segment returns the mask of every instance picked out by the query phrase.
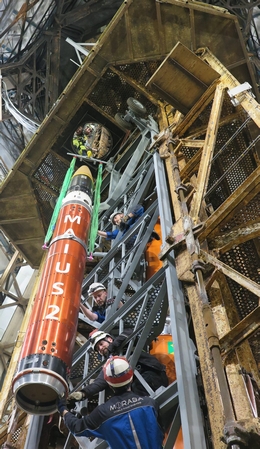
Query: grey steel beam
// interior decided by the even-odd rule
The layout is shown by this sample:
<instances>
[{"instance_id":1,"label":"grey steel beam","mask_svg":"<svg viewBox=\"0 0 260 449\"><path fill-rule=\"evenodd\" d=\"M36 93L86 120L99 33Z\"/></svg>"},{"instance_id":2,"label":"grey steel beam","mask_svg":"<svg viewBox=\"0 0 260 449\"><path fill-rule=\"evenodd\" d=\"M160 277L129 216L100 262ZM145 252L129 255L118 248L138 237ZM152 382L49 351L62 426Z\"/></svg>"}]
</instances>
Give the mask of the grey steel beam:
<instances>
[{"instance_id":1,"label":"grey steel beam","mask_svg":"<svg viewBox=\"0 0 260 449\"><path fill-rule=\"evenodd\" d=\"M43 425L44 420L44 416L33 415L31 419L25 442L24 449L30 449L34 448L37 449L39 444Z\"/></svg>"},{"instance_id":2,"label":"grey steel beam","mask_svg":"<svg viewBox=\"0 0 260 449\"><path fill-rule=\"evenodd\" d=\"M150 143L150 138L146 136L146 133L141 133L141 138L135 150L132 154L127 166L123 172L121 176L119 181L113 191L109 193L109 195L105 202L100 205L101 209L105 205L107 205L107 209L111 205L113 205L116 199L121 196L122 198L122 194L125 189L125 186L129 183L135 172L142 158L145 151Z\"/></svg>"},{"instance_id":3,"label":"grey steel beam","mask_svg":"<svg viewBox=\"0 0 260 449\"><path fill-rule=\"evenodd\" d=\"M185 308L184 296L180 281L178 279L175 266L174 252L172 250L167 257L166 277L171 323L171 327L174 346L175 364L179 397L180 411L184 442L184 449L206 449L205 437L203 428L202 413L200 407L196 378L195 360L190 340ZM169 233L172 226L172 221L170 200L168 194L168 188L166 182L166 174L164 168L164 164L158 153L154 153L154 162L158 200L163 240Z\"/></svg>"},{"instance_id":4,"label":"grey steel beam","mask_svg":"<svg viewBox=\"0 0 260 449\"><path fill-rule=\"evenodd\" d=\"M137 203L143 199L145 190L149 184L150 179L149 176L150 174L152 177L151 168L153 165L153 161L154 160L150 159L140 166L138 171L135 175L131 180L124 191L102 215L99 221L100 225L102 221L106 221L112 213L119 207L121 207L123 200L124 196L127 195L131 198L131 204L133 200ZM108 184L110 183L111 177L109 174L104 180L108 180ZM102 230L106 230L104 227ZM102 182L103 187L104 182Z\"/></svg>"}]
</instances>

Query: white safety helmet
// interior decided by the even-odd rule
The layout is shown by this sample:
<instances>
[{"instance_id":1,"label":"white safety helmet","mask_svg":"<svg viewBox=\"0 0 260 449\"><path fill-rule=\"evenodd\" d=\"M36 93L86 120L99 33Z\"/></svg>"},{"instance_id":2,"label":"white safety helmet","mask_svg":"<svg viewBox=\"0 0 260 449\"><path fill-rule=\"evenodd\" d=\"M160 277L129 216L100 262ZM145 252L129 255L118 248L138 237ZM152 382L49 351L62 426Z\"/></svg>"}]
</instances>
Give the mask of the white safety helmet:
<instances>
[{"instance_id":1,"label":"white safety helmet","mask_svg":"<svg viewBox=\"0 0 260 449\"><path fill-rule=\"evenodd\" d=\"M109 337L113 338L111 335L102 331L97 330L93 332L92 332L89 339L92 349L96 351L95 347L98 342L102 340L106 340L107 337Z\"/></svg>"},{"instance_id":2,"label":"white safety helmet","mask_svg":"<svg viewBox=\"0 0 260 449\"><path fill-rule=\"evenodd\" d=\"M133 371L129 363L125 357L117 356L112 356L106 362L103 367L104 378L109 385L115 388L124 386L128 384L132 381L133 377Z\"/></svg>"},{"instance_id":3,"label":"white safety helmet","mask_svg":"<svg viewBox=\"0 0 260 449\"><path fill-rule=\"evenodd\" d=\"M103 290L106 290L106 287L101 283L95 282L97 283L92 283L89 287L88 291L88 295L90 296L95 292Z\"/></svg>"},{"instance_id":4,"label":"white safety helmet","mask_svg":"<svg viewBox=\"0 0 260 449\"><path fill-rule=\"evenodd\" d=\"M88 128L92 131L96 130L95 129L95 125L94 125L90 123L86 123L84 126L84 131L87 127Z\"/></svg>"},{"instance_id":5,"label":"white safety helmet","mask_svg":"<svg viewBox=\"0 0 260 449\"><path fill-rule=\"evenodd\" d=\"M117 215L123 213L119 211L116 212L112 213L109 218L109 222L110 221L114 224L115 224L114 221L114 217Z\"/></svg>"}]
</instances>

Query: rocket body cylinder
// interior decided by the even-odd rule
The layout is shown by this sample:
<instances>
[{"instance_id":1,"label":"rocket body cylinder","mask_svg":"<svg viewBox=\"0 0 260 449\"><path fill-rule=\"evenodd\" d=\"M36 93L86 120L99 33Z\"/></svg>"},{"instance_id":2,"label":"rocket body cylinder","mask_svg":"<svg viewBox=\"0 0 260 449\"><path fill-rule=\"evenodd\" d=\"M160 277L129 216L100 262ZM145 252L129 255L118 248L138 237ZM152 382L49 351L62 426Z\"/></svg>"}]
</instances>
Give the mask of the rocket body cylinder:
<instances>
[{"instance_id":1,"label":"rocket body cylinder","mask_svg":"<svg viewBox=\"0 0 260 449\"><path fill-rule=\"evenodd\" d=\"M68 392L66 377L70 369L76 336L82 284L84 273L87 252L86 243L91 220L93 182L89 167L83 166L75 172L59 213L57 221L36 296L30 320L21 352L17 370L13 382L13 390L17 404L29 414L47 415L56 411L57 398Z\"/></svg>"}]
</instances>

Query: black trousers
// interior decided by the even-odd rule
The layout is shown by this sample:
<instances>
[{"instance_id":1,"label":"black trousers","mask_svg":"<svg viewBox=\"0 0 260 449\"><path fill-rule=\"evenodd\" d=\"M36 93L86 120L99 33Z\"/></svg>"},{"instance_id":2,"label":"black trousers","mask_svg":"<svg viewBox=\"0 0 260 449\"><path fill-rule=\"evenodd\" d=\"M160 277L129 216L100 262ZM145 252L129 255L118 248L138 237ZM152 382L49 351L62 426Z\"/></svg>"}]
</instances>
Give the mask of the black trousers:
<instances>
[{"instance_id":1,"label":"black trousers","mask_svg":"<svg viewBox=\"0 0 260 449\"><path fill-rule=\"evenodd\" d=\"M154 391L163 386L167 387L168 385L168 379L165 371L148 370L146 371L140 372L140 373L144 379L152 389ZM135 376L132 385L132 391L136 393L136 394L145 395L149 395L149 394L143 386Z\"/></svg>"}]
</instances>

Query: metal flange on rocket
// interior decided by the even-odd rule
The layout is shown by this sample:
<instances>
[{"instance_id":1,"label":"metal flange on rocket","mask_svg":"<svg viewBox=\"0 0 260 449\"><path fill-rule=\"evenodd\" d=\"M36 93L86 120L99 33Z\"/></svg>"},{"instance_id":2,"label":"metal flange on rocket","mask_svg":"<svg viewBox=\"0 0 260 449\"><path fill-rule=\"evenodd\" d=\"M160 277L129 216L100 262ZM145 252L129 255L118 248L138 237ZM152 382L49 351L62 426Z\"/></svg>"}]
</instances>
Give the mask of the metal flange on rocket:
<instances>
[{"instance_id":1,"label":"metal flange on rocket","mask_svg":"<svg viewBox=\"0 0 260 449\"><path fill-rule=\"evenodd\" d=\"M17 371L13 380L13 391L18 406L29 414L46 415L53 413L57 410L56 403L58 398L69 392L66 379L70 369L76 336L82 284L87 254L86 244L91 221L92 205L93 179L88 167L82 166L74 174L60 210L37 292L30 320L22 348Z\"/></svg>"}]
</instances>

